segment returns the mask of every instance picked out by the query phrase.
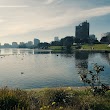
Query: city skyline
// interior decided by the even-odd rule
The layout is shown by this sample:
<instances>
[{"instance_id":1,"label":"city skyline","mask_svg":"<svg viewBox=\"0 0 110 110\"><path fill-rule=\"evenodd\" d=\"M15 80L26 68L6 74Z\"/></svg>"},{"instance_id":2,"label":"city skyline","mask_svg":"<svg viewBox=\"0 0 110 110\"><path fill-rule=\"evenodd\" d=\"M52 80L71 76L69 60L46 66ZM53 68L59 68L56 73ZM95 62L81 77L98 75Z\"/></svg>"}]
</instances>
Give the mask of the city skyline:
<instances>
[{"instance_id":1,"label":"city skyline","mask_svg":"<svg viewBox=\"0 0 110 110\"><path fill-rule=\"evenodd\" d=\"M41 42L48 42L52 41L55 36L58 36L60 39L66 36L75 36L75 26L82 22L86 20L90 23L90 34L95 34L99 41L100 37L101 39L101 34L108 32L110 32L110 24L109 20L110 16L110 1L108 0L102 0L98 1L94 0L76 0L30 0L10 0L12 1L6 0L0 0L0 26L1 24L0 33L0 43L4 45L5 42L10 43L14 41L19 42L23 41L24 42L31 41L35 38L37 38L41 40Z\"/></svg>"}]
</instances>

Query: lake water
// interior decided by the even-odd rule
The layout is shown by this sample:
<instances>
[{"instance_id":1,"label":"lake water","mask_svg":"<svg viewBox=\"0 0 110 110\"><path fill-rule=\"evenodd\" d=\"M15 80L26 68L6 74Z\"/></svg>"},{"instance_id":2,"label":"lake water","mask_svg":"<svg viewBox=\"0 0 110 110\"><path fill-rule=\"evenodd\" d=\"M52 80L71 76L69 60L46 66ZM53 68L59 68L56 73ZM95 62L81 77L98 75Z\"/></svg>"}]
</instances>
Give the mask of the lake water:
<instances>
[{"instance_id":1,"label":"lake water","mask_svg":"<svg viewBox=\"0 0 110 110\"><path fill-rule=\"evenodd\" d=\"M80 80L80 78L78 72L84 67L81 67L81 64L84 63L86 68L91 69L92 69L93 65L93 63L99 63L97 64L102 65L105 67L105 71L101 73L101 80L102 82L110 85L110 53L94 53L82 52L78 52L71 54L38 54L35 50L29 49L0 49L0 87L6 86L16 88L28 89L33 88L51 87L55 87L76 86L83 86L83 84ZM6 56L1 56L4 55Z\"/></svg>"}]
</instances>

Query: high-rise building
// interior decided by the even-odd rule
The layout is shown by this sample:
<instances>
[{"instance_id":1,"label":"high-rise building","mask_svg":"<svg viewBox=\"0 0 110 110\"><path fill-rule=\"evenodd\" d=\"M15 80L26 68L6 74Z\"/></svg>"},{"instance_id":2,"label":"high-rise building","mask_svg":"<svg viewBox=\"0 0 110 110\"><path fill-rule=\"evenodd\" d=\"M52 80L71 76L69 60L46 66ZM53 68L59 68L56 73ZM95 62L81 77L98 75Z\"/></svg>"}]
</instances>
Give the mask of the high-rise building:
<instances>
[{"instance_id":1,"label":"high-rise building","mask_svg":"<svg viewBox=\"0 0 110 110\"><path fill-rule=\"evenodd\" d=\"M54 41L59 41L59 38L58 37L54 37Z\"/></svg>"},{"instance_id":2,"label":"high-rise building","mask_svg":"<svg viewBox=\"0 0 110 110\"><path fill-rule=\"evenodd\" d=\"M75 34L76 38L82 39L86 39L89 38L89 23L86 21L82 23L78 26L76 26L76 29Z\"/></svg>"},{"instance_id":3,"label":"high-rise building","mask_svg":"<svg viewBox=\"0 0 110 110\"><path fill-rule=\"evenodd\" d=\"M40 42L40 40L35 38L34 41L34 46L38 46L38 45Z\"/></svg>"}]
</instances>

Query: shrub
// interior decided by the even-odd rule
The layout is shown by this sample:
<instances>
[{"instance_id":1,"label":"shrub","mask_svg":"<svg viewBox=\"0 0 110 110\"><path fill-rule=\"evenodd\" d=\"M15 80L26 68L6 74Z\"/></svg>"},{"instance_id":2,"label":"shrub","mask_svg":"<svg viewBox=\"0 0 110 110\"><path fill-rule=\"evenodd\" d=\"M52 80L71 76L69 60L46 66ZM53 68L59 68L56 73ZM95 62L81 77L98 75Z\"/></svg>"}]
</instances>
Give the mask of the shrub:
<instances>
[{"instance_id":1,"label":"shrub","mask_svg":"<svg viewBox=\"0 0 110 110\"><path fill-rule=\"evenodd\" d=\"M17 108L27 110L29 107L30 101L28 97L27 92L24 91L19 89L13 90L14 89L9 89L7 87L0 89L0 110L13 110L11 109L15 110L19 109Z\"/></svg>"},{"instance_id":2,"label":"shrub","mask_svg":"<svg viewBox=\"0 0 110 110\"><path fill-rule=\"evenodd\" d=\"M75 105L78 101L78 97L72 90L62 89L49 89L45 92L45 96L47 100L48 98L47 104L49 105L53 105L57 107L58 106L71 106ZM53 104L54 103L56 104Z\"/></svg>"}]
</instances>

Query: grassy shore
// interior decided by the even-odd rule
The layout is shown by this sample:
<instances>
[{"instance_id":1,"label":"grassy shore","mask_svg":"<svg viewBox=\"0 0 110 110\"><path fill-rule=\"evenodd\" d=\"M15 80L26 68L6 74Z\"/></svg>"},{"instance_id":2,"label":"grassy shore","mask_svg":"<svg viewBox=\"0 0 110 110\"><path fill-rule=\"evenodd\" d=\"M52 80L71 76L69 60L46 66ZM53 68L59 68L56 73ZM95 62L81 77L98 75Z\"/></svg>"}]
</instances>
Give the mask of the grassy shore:
<instances>
[{"instance_id":1,"label":"grassy shore","mask_svg":"<svg viewBox=\"0 0 110 110\"><path fill-rule=\"evenodd\" d=\"M84 44L86 45L82 45L80 49L75 49L76 46L73 46L71 47L72 51L84 51L97 52L103 52L107 51L110 52L110 46L109 48L107 44L94 44L92 45L88 44ZM51 46L48 48L52 50L52 53L63 53L64 52L63 47L65 50L65 46Z\"/></svg>"},{"instance_id":2,"label":"grassy shore","mask_svg":"<svg viewBox=\"0 0 110 110\"><path fill-rule=\"evenodd\" d=\"M91 91L90 88L86 88L82 87L83 88L76 88L67 87L63 88L51 88L27 90L12 89L6 88L1 88L0 91L0 110L110 110L110 91L106 92L106 94L102 96L100 95L98 95L94 96Z\"/></svg>"},{"instance_id":3,"label":"grassy shore","mask_svg":"<svg viewBox=\"0 0 110 110\"><path fill-rule=\"evenodd\" d=\"M107 44L96 44L92 45L86 44L87 45L82 45L81 49L94 50L110 50L110 46L109 48Z\"/></svg>"}]
</instances>

